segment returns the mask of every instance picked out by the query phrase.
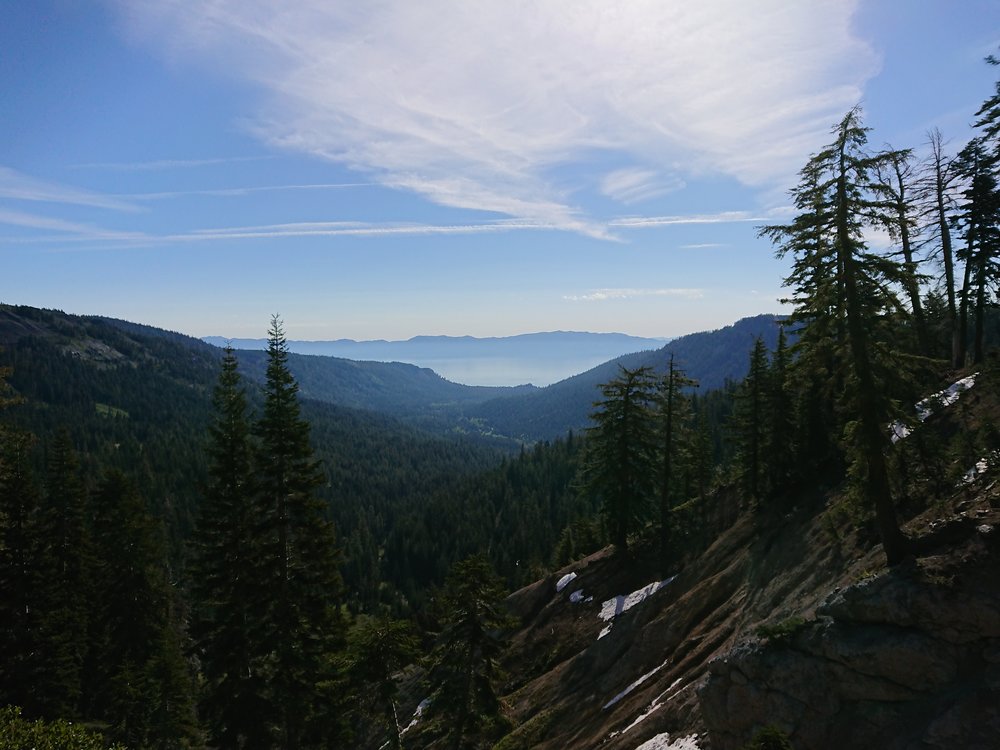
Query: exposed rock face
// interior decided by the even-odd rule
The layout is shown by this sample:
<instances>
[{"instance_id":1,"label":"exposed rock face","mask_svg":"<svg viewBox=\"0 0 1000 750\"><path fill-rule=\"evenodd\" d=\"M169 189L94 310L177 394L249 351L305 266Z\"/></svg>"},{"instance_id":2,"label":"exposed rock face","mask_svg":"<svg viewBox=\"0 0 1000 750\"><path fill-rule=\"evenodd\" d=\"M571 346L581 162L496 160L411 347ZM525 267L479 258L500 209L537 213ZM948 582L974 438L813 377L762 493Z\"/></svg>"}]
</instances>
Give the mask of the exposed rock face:
<instances>
[{"instance_id":1,"label":"exposed rock face","mask_svg":"<svg viewBox=\"0 0 1000 750\"><path fill-rule=\"evenodd\" d=\"M853 747L892 750L997 748L1000 741L1000 536L984 523L965 544L942 557L930 557L899 567L831 594L816 610L817 619L783 636L747 642L709 663L709 678L700 693L701 710L714 750L737 750L764 724L774 724L788 732L796 749L813 750Z\"/></svg>"}]
</instances>

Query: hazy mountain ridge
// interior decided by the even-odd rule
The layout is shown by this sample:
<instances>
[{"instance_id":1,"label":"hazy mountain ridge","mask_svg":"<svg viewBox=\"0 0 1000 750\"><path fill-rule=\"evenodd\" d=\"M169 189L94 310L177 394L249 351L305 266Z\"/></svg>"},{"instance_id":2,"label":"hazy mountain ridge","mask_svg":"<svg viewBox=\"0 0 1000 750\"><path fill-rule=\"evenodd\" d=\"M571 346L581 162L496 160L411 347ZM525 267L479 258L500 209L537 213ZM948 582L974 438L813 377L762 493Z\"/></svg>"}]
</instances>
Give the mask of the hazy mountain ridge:
<instances>
[{"instance_id":1,"label":"hazy mountain ridge","mask_svg":"<svg viewBox=\"0 0 1000 750\"><path fill-rule=\"evenodd\" d=\"M550 439L588 426L593 404L600 396L599 385L616 377L621 366L631 369L647 365L662 374L672 353L676 364L699 383L699 391L705 392L722 387L728 381L740 381L747 373L750 351L756 338L760 337L771 351L776 345L781 317L773 314L763 314L743 319L721 329L682 336L657 349L638 352L619 357L579 374L539 390L491 400L471 410L472 415L487 422L496 432L529 440Z\"/></svg>"},{"instance_id":2,"label":"hazy mountain ridge","mask_svg":"<svg viewBox=\"0 0 1000 750\"><path fill-rule=\"evenodd\" d=\"M624 354L662 346L669 339L640 337L619 333L598 333L567 331L552 331L501 337L446 336L422 335L399 341L376 340L358 341L347 339L324 341L290 340L290 351L300 354L330 356L358 361L403 362L431 369L451 381L473 385L506 386L525 384L547 385ZM239 350L262 350L267 347L264 339L227 339L217 336L208 336L203 341L219 346L229 343Z\"/></svg>"},{"instance_id":3,"label":"hazy mountain ridge","mask_svg":"<svg viewBox=\"0 0 1000 750\"><path fill-rule=\"evenodd\" d=\"M629 348L633 351L660 346L671 339L642 337L619 333L603 333L568 331L548 331L497 337L452 336L444 335L419 335L403 340L376 339L372 340L339 339L331 340L288 340L290 351L297 353L333 356L351 359L378 359L408 356L424 358L450 356L456 357L525 355L538 352L551 353L552 347L576 351L585 346L595 351ZM201 340L217 346L225 346L227 342L237 349L266 349L267 341L263 338L238 338L230 339L220 336L206 336Z\"/></svg>"}]
</instances>

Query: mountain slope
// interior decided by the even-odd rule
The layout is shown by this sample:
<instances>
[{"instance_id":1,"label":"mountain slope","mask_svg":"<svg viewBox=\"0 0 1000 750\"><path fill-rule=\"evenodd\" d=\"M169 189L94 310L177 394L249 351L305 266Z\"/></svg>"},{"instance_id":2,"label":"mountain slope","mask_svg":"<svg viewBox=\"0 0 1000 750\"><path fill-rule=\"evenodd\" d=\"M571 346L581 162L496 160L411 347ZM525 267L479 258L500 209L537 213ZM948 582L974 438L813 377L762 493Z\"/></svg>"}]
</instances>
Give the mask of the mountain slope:
<instances>
[{"instance_id":1,"label":"mountain slope","mask_svg":"<svg viewBox=\"0 0 1000 750\"><path fill-rule=\"evenodd\" d=\"M844 747L883 747L895 750L1000 746L1000 492L995 473L1000 462L1000 443L993 429L986 473L919 497L900 509L918 553L914 560L887 570L877 537L867 524L851 525L841 494L816 490L798 496L795 507L765 506L753 512L731 491L714 496L705 541L672 566L661 566L656 555L636 550L628 558L603 550L513 594L508 602L522 625L514 634L505 665L510 676L503 690L516 728L497 748L644 750L742 750L755 733L770 723L789 735L796 750L839 750ZM952 450L1000 419L996 372L920 427L929 441L947 441ZM970 459L963 457L945 472L960 478Z\"/></svg>"},{"instance_id":2,"label":"mountain slope","mask_svg":"<svg viewBox=\"0 0 1000 750\"><path fill-rule=\"evenodd\" d=\"M640 352L619 357L578 375L533 392L494 399L467 410L468 415L483 420L497 433L533 440L551 439L588 426L593 402L599 398L599 385L616 377L622 367L633 369L642 366L649 366L662 373L671 355L688 376L698 380L702 392L722 387L728 381L737 381L745 376L754 339L760 335L770 350L776 345L779 319L776 315L761 315L744 319L721 329L679 337L659 349Z\"/></svg>"}]
</instances>

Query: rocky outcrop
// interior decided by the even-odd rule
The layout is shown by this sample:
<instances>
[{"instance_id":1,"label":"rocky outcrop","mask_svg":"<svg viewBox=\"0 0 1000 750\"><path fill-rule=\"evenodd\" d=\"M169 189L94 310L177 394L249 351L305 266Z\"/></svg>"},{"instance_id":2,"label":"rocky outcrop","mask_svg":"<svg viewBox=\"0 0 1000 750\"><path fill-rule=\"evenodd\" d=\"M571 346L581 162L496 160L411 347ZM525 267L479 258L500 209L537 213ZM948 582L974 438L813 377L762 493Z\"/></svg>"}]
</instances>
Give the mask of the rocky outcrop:
<instances>
[{"instance_id":1,"label":"rocky outcrop","mask_svg":"<svg viewBox=\"0 0 1000 750\"><path fill-rule=\"evenodd\" d=\"M772 724L787 732L797 750L820 750L849 747L891 750L996 748L1000 734L1000 527L981 522L964 544L942 555L904 564L833 593L817 609L811 622L788 622L763 632L767 637L748 640L709 664L709 678L699 693L701 710L714 750L737 750L763 726Z\"/></svg>"}]
</instances>

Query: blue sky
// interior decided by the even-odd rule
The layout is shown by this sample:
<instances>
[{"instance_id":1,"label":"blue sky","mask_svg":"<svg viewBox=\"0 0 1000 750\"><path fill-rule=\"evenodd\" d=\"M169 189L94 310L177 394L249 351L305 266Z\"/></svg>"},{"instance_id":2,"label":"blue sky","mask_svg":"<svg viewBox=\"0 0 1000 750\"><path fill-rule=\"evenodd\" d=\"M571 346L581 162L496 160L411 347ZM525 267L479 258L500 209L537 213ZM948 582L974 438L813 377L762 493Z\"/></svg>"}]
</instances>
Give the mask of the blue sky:
<instances>
[{"instance_id":1,"label":"blue sky","mask_svg":"<svg viewBox=\"0 0 1000 750\"><path fill-rule=\"evenodd\" d=\"M0 8L0 301L119 317L196 335L263 336L272 313L281 313L291 339L402 338L423 334L491 336L560 329L670 336L727 325L743 315L777 311L785 267L754 227L783 220L796 173L847 109L861 102L873 143L918 148L935 125L955 147L967 138L973 113L991 91L998 72L981 61L1000 45L1000 4L992 0L593 2L586 0L350 3L339 0L121 0L11 0Z\"/></svg>"}]
</instances>

